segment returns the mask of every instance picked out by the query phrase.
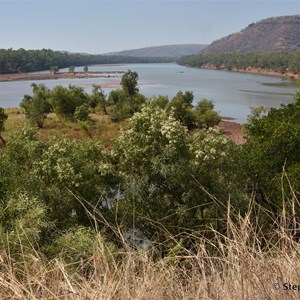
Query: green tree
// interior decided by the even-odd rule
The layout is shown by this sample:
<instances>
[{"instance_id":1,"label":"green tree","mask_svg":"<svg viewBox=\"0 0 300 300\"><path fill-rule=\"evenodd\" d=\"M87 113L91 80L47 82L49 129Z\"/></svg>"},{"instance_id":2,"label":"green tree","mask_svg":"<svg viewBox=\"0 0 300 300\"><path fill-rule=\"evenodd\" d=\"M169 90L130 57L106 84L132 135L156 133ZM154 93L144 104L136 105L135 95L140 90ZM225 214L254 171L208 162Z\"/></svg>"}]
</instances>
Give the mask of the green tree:
<instances>
[{"instance_id":1,"label":"green tree","mask_svg":"<svg viewBox=\"0 0 300 300\"><path fill-rule=\"evenodd\" d=\"M192 103L194 97L192 92L188 91L187 90L184 94L182 91L179 91L174 98L170 101L169 106L169 107L173 109L175 118L178 120L184 125L188 127L188 129L191 129L195 124L195 118L191 108L193 108Z\"/></svg>"},{"instance_id":2,"label":"green tree","mask_svg":"<svg viewBox=\"0 0 300 300\"><path fill-rule=\"evenodd\" d=\"M52 109L51 105L49 101L49 94L50 92L43 83L38 85L33 83L31 86L32 86L33 92L33 96L25 95L20 105L25 111L26 117L37 124L39 128L43 128L44 126L44 122L47 117L47 115L51 110Z\"/></svg>"},{"instance_id":3,"label":"green tree","mask_svg":"<svg viewBox=\"0 0 300 300\"><path fill-rule=\"evenodd\" d=\"M138 73L130 70L129 70L122 76L121 80L121 84L122 88L129 96L133 96L134 95L139 91L138 84L138 80L139 78Z\"/></svg>"},{"instance_id":4,"label":"green tree","mask_svg":"<svg viewBox=\"0 0 300 300\"><path fill-rule=\"evenodd\" d=\"M87 121L89 117L89 105L86 103L85 103L80 106L76 107L76 109L74 113L74 119L78 121Z\"/></svg>"},{"instance_id":5,"label":"green tree","mask_svg":"<svg viewBox=\"0 0 300 300\"><path fill-rule=\"evenodd\" d=\"M4 124L8 117L3 108L1 106L0 109L0 139L5 146L6 143L1 134L4 130L5 129Z\"/></svg>"},{"instance_id":6,"label":"green tree","mask_svg":"<svg viewBox=\"0 0 300 300\"><path fill-rule=\"evenodd\" d=\"M57 66L51 66L50 68L50 72L54 74L57 74L55 73L59 72L59 67Z\"/></svg>"},{"instance_id":7,"label":"green tree","mask_svg":"<svg viewBox=\"0 0 300 300\"><path fill-rule=\"evenodd\" d=\"M58 116L72 120L73 120L74 115L76 108L88 102L88 95L84 92L83 88L71 85L67 88L61 86L57 86L50 91L50 103L52 104L53 110Z\"/></svg>"},{"instance_id":8,"label":"green tree","mask_svg":"<svg viewBox=\"0 0 300 300\"><path fill-rule=\"evenodd\" d=\"M70 66L69 68L69 72L72 73L76 72L75 71L75 66Z\"/></svg>"},{"instance_id":9,"label":"green tree","mask_svg":"<svg viewBox=\"0 0 300 300\"><path fill-rule=\"evenodd\" d=\"M93 85L92 93L93 94L89 96L89 101L88 99L89 104L93 111L94 112L95 112L95 108L98 106L100 110L104 112L107 116L108 113L106 109L107 104L106 101L106 96L101 88L101 86L97 85Z\"/></svg>"},{"instance_id":10,"label":"green tree","mask_svg":"<svg viewBox=\"0 0 300 300\"><path fill-rule=\"evenodd\" d=\"M112 106L110 118L114 121L119 121L130 117L136 112L140 111L141 107L146 101L145 96L138 92L137 82L138 80L138 74L129 70L123 75L121 80L122 90L113 90L109 95L108 100L108 104Z\"/></svg>"},{"instance_id":11,"label":"green tree","mask_svg":"<svg viewBox=\"0 0 300 300\"><path fill-rule=\"evenodd\" d=\"M120 91L117 95L118 96L116 104L112 106L111 111L110 117L112 121L119 121L123 120L132 116L137 112L141 110L142 106L146 101L146 100L145 96L139 93L136 93L136 94L132 96L128 96L124 91Z\"/></svg>"},{"instance_id":12,"label":"green tree","mask_svg":"<svg viewBox=\"0 0 300 300\"><path fill-rule=\"evenodd\" d=\"M108 104L111 106L115 105L119 102L120 102L126 97L126 93L122 90L113 90L109 93L108 100Z\"/></svg>"},{"instance_id":13,"label":"green tree","mask_svg":"<svg viewBox=\"0 0 300 300\"><path fill-rule=\"evenodd\" d=\"M203 99L197 103L197 104L195 108L195 113L197 122L201 127L205 127L207 128L212 127L220 123L221 119L221 118L217 112L213 110L214 108L213 102L211 100Z\"/></svg>"},{"instance_id":14,"label":"green tree","mask_svg":"<svg viewBox=\"0 0 300 300\"><path fill-rule=\"evenodd\" d=\"M167 108L168 104L169 104L169 100L167 96L160 96L156 97L152 97L150 100L151 105L164 109Z\"/></svg>"}]
</instances>

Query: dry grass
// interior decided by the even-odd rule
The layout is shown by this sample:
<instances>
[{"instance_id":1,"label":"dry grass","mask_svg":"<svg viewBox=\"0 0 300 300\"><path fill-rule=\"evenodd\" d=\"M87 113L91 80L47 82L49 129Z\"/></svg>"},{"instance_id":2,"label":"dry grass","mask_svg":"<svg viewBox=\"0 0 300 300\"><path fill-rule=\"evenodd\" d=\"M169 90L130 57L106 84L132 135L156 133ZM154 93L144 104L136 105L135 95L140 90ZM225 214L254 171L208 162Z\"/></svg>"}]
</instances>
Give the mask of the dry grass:
<instances>
[{"instance_id":1,"label":"dry grass","mask_svg":"<svg viewBox=\"0 0 300 300\"><path fill-rule=\"evenodd\" d=\"M222 300L243 299L255 300L270 299L299 299L300 291L283 290L283 283L300 284L300 266L299 253L300 247L281 226L279 231L273 233L279 237L279 243L275 245L270 242L262 249L260 240L248 215L234 224L228 216L228 228L227 237L211 229L214 235L210 240L199 238L196 251L183 250L180 255L156 259L151 258L150 252L135 251L126 246L123 253L117 255L109 251L106 244L99 240L94 255L85 261L81 261L75 272L72 265L65 262L61 259L47 260L44 256L33 250L27 255L23 254L17 259L10 256L9 251L1 253L0 284L0 299L117 299L128 300L137 299L141 300L162 299L218 299ZM280 284L280 290L274 289L274 284Z\"/></svg>"},{"instance_id":2,"label":"dry grass","mask_svg":"<svg viewBox=\"0 0 300 300\"><path fill-rule=\"evenodd\" d=\"M121 128L126 128L128 122L126 120L121 122L112 122L108 116L99 113L89 115L94 122L87 126L82 123L73 122L66 120L62 120L53 113L50 113L46 118L43 129L39 130L39 136L43 141L47 141L56 136L65 136L71 139L79 139L94 138L99 139L105 148L111 148L112 143L120 134ZM5 130L2 135L6 141L9 137L10 133L20 126L25 122L25 115L22 109L13 108L5 109L5 110L8 115L8 118L5 123Z\"/></svg>"}]
</instances>

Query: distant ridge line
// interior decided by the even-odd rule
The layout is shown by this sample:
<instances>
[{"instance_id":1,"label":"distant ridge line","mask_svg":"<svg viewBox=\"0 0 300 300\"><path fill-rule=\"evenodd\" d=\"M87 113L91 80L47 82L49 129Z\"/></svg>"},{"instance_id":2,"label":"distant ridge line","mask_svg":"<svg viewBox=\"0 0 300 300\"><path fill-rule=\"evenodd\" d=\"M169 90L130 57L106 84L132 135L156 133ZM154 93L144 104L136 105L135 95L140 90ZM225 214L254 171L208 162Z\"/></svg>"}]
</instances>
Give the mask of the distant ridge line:
<instances>
[{"instance_id":1,"label":"distant ridge line","mask_svg":"<svg viewBox=\"0 0 300 300\"><path fill-rule=\"evenodd\" d=\"M188 55L197 54L201 52L208 45L204 44L177 44L173 45L166 45L158 46L146 47L135 49L126 50L115 52L104 53L103 55L112 55L124 56L147 57L172 57L177 58L184 55Z\"/></svg>"}]
</instances>

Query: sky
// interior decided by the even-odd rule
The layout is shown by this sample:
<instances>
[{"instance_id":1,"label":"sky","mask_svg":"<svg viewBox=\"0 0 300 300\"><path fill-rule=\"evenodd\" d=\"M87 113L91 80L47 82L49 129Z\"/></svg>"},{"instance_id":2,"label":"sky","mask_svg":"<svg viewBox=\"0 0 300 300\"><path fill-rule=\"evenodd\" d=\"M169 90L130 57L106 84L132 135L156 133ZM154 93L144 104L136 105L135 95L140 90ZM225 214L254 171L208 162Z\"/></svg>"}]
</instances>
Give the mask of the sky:
<instances>
[{"instance_id":1,"label":"sky","mask_svg":"<svg viewBox=\"0 0 300 300\"><path fill-rule=\"evenodd\" d=\"M209 44L215 40L232 33L238 32L252 23L266 18L275 16L300 14L300 0L196 0L34 0L0 0L0 48L48 49L97 54L153 46L179 44Z\"/></svg>"}]
</instances>

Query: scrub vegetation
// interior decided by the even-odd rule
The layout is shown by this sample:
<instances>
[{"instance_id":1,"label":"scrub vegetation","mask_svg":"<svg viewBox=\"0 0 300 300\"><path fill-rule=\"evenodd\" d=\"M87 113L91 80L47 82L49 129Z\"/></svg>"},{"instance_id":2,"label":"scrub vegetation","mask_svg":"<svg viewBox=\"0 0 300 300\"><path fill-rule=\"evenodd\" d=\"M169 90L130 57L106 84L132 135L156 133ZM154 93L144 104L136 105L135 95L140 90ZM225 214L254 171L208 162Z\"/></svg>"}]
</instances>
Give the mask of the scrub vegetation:
<instances>
[{"instance_id":1,"label":"scrub vegetation","mask_svg":"<svg viewBox=\"0 0 300 300\"><path fill-rule=\"evenodd\" d=\"M3 111L0 115L0 129L5 139L0 152L0 297L14 299L197 299L281 299L298 295L288 284L297 284L299 264L299 187L300 165L299 142L300 93L296 93L294 102L277 109L255 108L245 126L246 144L236 145L212 126L221 121L210 100L203 99L193 106L193 93L180 91L171 101L163 96L147 100L138 90L138 74L129 70L121 80L122 89L113 91L106 97L100 87L95 86L91 96L78 87L57 87L51 90L42 85L33 85L33 96L24 96L19 113L15 111ZM15 117L25 111L27 122L22 121L19 126L10 123L10 115ZM86 135L79 137L62 133L67 126L72 131L81 127ZM98 129L111 137L103 140L101 135L94 135ZM57 134L49 134L50 128L56 126Z\"/></svg>"}]
</instances>

